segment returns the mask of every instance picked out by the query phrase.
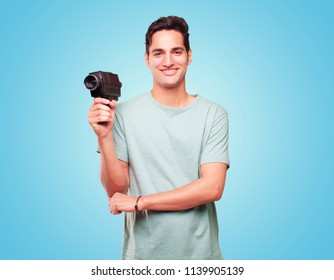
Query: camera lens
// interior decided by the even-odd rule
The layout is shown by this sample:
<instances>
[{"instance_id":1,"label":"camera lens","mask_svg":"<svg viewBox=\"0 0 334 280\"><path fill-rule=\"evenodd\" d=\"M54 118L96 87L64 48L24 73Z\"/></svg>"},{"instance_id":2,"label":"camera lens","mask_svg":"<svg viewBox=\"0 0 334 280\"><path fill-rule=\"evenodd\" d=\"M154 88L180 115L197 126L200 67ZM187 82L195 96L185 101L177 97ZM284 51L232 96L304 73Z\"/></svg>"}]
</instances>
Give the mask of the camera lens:
<instances>
[{"instance_id":1,"label":"camera lens","mask_svg":"<svg viewBox=\"0 0 334 280\"><path fill-rule=\"evenodd\" d=\"M100 86L100 82L99 78L94 75L89 75L85 78L84 82L84 86L85 85L87 89L91 90L95 90L96 89Z\"/></svg>"}]
</instances>

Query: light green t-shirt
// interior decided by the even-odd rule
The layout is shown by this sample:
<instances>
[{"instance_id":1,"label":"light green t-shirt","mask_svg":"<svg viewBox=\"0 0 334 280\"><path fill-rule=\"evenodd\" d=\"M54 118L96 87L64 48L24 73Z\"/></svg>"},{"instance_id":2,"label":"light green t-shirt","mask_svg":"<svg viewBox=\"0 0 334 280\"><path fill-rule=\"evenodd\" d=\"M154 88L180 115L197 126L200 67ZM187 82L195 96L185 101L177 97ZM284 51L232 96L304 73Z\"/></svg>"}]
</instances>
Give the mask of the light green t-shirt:
<instances>
[{"instance_id":1,"label":"light green t-shirt","mask_svg":"<svg viewBox=\"0 0 334 280\"><path fill-rule=\"evenodd\" d=\"M201 164L212 162L221 162L229 165L228 146L228 118L227 113L223 107L198 95L191 105L180 108L170 108L157 103L149 92L138 96L123 103L119 103L116 110L116 119L113 129L116 151L119 159L129 163L129 169L130 185L128 193L132 196L147 195L172 190L187 184L199 178L199 169ZM122 259L223 259L218 240L218 229L216 209L213 202L183 211L144 211L139 214L131 213L125 213L123 248Z\"/></svg>"}]
</instances>

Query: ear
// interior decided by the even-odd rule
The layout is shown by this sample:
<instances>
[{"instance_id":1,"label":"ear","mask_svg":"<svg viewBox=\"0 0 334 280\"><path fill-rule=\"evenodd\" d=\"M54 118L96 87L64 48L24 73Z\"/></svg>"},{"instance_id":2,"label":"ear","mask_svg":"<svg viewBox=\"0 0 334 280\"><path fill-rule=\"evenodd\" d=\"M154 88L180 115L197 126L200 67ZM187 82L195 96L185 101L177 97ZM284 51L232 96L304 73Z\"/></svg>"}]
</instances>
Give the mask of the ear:
<instances>
[{"instance_id":1,"label":"ear","mask_svg":"<svg viewBox=\"0 0 334 280\"><path fill-rule=\"evenodd\" d=\"M188 54L188 65L190 65L192 61L192 49L189 49Z\"/></svg>"},{"instance_id":2,"label":"ear","mask_svg":"<svg viewBox=\"0 0 334 280\"><path fill-rule=\"evenodd\" d=\"M148 68L149 66L149 56L145 50L144 56L145 58L145 62L147 66Z\"/></svg>"}]
</instances>

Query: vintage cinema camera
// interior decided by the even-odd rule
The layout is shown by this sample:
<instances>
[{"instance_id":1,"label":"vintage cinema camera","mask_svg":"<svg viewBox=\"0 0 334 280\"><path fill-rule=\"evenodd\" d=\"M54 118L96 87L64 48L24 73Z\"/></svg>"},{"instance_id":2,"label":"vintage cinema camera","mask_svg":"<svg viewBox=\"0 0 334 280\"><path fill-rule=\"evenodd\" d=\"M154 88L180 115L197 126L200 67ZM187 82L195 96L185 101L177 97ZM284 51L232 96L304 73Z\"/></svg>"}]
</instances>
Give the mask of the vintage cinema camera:
<instances>
[{"instance_id":1,"label":"vintage cinema camera","mask_svg":"<svg viewBox=\"0 0 334 280\"><path fill-rule=\"evenodd\" d=\"M119 80L118 75L110 72L96 71L98 72L93 72L88 75L84 80L84 84L86 88L90 90L92 98L98 97L105 98L111 101L116 99L116 102L121 95L121 88L122 84Z\"/></svg>"}]
</instances>

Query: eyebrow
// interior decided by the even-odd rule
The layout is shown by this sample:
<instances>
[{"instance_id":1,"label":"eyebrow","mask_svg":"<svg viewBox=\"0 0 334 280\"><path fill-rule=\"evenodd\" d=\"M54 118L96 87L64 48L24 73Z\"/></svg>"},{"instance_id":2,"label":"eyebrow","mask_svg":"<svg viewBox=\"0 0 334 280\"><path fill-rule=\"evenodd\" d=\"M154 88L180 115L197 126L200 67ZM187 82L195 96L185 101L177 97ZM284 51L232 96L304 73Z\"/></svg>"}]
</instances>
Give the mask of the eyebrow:
<instances>
[{"instance_id":1,"label":"eyebrow","mask_svg":"<svg viewBox=\"0 0 334 280\"><path fill-rule=\"evenodd\" d=\"M171 50L175 51L182 51L186 50L182 47L176 47Z\"/></svg>"},{"instance_id":2,"label":"eyebrow","mask_svg":"<svg viewBox=\"0 0 334 280\"><path fill-rule=\"evenodd\" d=\"M175 47L171 49L173 50L171 51L182 51L186 50L182 47ZM157 49L153 49L151 52L151 53L158 52L162 52L165 50L161 48L156 48Z\"/></svg>"},{"instance_id":3,"label":"eyebrow","mask_svg":"<svg viewBox=\"0 0 334 280\"><path fill-rule=\"evenodd\" d=\"M164 50L161 48L157 48L155 49L154 49L150 52L152 53L157 52L161 52Z\"/></svg>"}]
</instances>

